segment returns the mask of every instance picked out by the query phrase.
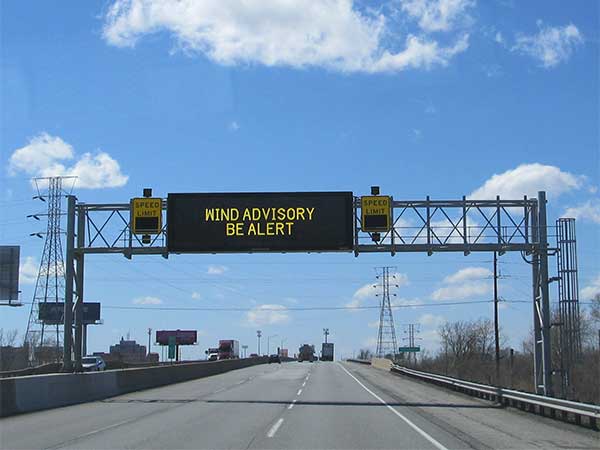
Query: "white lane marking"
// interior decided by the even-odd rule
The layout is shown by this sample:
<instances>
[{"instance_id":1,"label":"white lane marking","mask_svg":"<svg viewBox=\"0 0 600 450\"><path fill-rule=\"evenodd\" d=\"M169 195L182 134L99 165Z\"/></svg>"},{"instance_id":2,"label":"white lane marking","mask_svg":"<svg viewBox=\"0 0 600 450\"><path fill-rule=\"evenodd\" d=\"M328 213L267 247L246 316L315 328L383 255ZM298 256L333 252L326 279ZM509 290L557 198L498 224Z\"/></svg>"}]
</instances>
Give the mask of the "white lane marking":
<instances>
[{"instance_id":1,"label":"white lane marking","mask_svg":"<svg viewBox=\"0 0 600 450\"><path fill-rule=\"evenodd\" d=\"M290 410L292 409L297 400L295 398L290 405L289 405L287 409Z\"/></svg>"},{"instance_id":2,"label":"white lane marking","mask_svg":"<svg viewBox=\"0 0 600 450\"><path fill-rule=\"evenodd\" d=\"M426 439L438 449L441 450L448 450L448 449L424 431L407 418L402 414L389 405L380 397L369 389L360 381L354 376L344 367L338 363L339 366L352 378L364 389L383 404L391 411L405 422L422 436Z\"/></svg>"},{"instance_id":3,"label":"white lane marking","mask_svg":"<svg viewBox=\"0 0 600 450\"><path fill-rule=\"evenodd\" d=\"M306 380L305 382L303 382L302 386L303 388L306 384Z\"/></svg>"},{"instance_id":4,"label":"white lane marking","mask_svg":"<svg viewBox=\"0 0 600 450\"><path fill-rule=\"evenodd\" d=\"M267 437L272 438L275 434L285 419L281 418L271 427L267 434Z\"/></svg>"},{"instance_id":5,"label":"white lane marking","mask_svg":"<svg viewBox=\"0 0 600 450\"><path fill-rule=\"evenodd\" d=\"M301 395L302 391L302 389L299 389L296 395L298 396Z\"/></svg>"}]
</instances>

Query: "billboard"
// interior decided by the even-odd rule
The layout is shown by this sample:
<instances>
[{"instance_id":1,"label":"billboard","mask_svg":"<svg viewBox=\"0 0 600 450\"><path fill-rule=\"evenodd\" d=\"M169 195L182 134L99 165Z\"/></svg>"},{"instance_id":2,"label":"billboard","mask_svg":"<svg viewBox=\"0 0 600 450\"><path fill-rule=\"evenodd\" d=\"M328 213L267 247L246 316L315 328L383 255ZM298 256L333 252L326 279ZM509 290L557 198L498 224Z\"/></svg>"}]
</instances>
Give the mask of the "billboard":
<instances>
[{"instance_id":1,"label":"billboard","mask_svg":"<svg viewBox=\"0 0 600 450\"><path fill-rule=\"evenodd\" d=\"M7 300L9 301L18 300L19 286L19 270L20 246L0 246L0 300Z\"/></svg>"},{"instance_id":2,"label":"billboard","mask_svg":"<svg viewBox=\"0 0 600 450\"><path fill-rule=\"evenodd\" d=\"M169 252L178 253L269 252L320 251L348 251L353 249L353 192L294 192L290 193L216 193L169 194L167 206L168 231L167 245Z\"/></svg>"},{"instance_id":3,"label":"billboard","mask_svg":"<svg viewBox=\"0 0 600 450\"><path fill-rule=\"evenodd\" d=\"M161 330L156 332L156 343L160 345L169 345L169 341L171 337L175 337L175 345L194 345L197 341L197 330Z\"/></svg>"},{"instance_id":4,"label":"billboard","mask_svg":"<svg viewBox=\"0 0 600 450\"><path fill-rule=\"evenodd\" d=\"M54 325L64 323L64 309L65 305L64 302L40 302L38 312L38 320L45 324ZM101 307L99 302L84 302L82 306L83 320L82 318L84 324L94 324L100 320L101 313L100 315Z\"/></svg>"}]
</instances>

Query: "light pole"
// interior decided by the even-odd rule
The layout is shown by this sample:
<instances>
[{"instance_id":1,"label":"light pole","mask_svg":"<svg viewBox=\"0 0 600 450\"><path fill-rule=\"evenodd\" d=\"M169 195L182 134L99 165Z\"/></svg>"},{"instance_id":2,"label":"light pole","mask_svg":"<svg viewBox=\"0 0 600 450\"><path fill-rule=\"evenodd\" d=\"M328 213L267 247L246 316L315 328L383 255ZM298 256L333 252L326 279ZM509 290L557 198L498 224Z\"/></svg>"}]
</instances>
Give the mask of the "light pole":
<instances>
[{"instance_id":1,"label":"light pole","mask_svg":"<svg viewBox=\"0 0 600 450\"><path fill-rule=\"evenodd\" d=\"M257 352L258 355L261 356L260 347L260 339L262 335L262 331L261 330L257 330L258 345Z\"/></svg>"},{"instance_id":2,"label":"light pole","mask_svg":"<svg viewBox=\"0 0 600 450\"><path fill-rule=\"evenodd\" d=\"M325 343L327 343L327 337L330 333L329 334L329 329L327 328L323 328L324 337L325 339Z\"/></svg>"},{"instance_id":3,"label":"light pole","mask_svg":"<svg viewBox=\"0 0 600 450\"><path fill-rule=\"evenodd\" d=\"M270 355L270 339L274 337L275 337L279 336L276 334L274 335L268 336L267 347L267 354Z\"/></svg>"}]
</instances>

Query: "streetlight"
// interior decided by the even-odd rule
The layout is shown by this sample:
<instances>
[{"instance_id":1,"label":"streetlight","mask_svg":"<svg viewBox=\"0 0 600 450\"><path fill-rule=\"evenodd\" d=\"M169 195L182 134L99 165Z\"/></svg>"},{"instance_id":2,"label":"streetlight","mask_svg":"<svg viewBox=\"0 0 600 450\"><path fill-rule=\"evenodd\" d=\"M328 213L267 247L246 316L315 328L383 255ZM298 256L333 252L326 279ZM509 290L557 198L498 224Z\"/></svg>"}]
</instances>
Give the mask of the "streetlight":
<instances>
[{"instance_id":1,"label":"streetlight","mask_svg":"<svg viewBox=\"0 0 600 450\"><path fill-rule=\"evenodd\" d=\"M325 339L325 343L327 343L327 337L330 333L329 332L329 328L323 328L323 331Z\"/></svg>"},{"instance_id":2,"label":"streetlight","mask_svg":"<svg viewBox=\"0 0 600 450\"><path fill-rule=\"evenodd\" d=\"M257 330L258 346L257 350L257 354L260 356L261 355L260 348L260 339L262 335L262 331L261 330Z\"/></svg>"},{"instance_id":3,"label":"streetlight","mask_svg":"<svg viewBox=\"0 0 600 450\"><path fill-rule=\"evenodd\" d=\"M274 337L276 337L279 335L277 334L269 336L268 335L267 348L267 354L270 355L270 339Z\"/></svg>"}]
</instances>

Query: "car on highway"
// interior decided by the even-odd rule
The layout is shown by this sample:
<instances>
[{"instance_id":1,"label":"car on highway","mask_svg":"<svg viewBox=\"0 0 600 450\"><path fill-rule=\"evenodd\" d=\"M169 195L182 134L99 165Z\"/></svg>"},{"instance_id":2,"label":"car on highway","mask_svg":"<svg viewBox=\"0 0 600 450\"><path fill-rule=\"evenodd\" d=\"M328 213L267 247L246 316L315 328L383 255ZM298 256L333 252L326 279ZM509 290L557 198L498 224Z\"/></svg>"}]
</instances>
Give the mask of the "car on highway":
<instances>
[{"instance_id":1,"label":"car on highway","mask_svg":"<svg viewBox=\"0 0 600 450\"><path fill-rule=\"evenodd\" d=\"M217 361L218 359L218 353L209 353L207 359L209 361Z\"/></svg>"},{"instance_id":2,"label":"car on highway","mask_svg":"<svg viewBox=\"0 0 600 450\"><path fill-rule=\"evenodd\" d=\"M102 357L98 356L87 356L82 359L82 367L83 371L87 372L94 371L102 371L106 370L106 364Z\"/></svg>"},{"instance_id":3,"label":"car on highway","mask_svg":"<svg viewBox=\"0 0 600 450\"><path fill-rule=\"evenodd\" d=\"M269 356L269 361L268 359L269 364L272 363L277 363L281 364L281 359L279 355L277 354L273 354Z\"/></svg>"}]
</instances>

